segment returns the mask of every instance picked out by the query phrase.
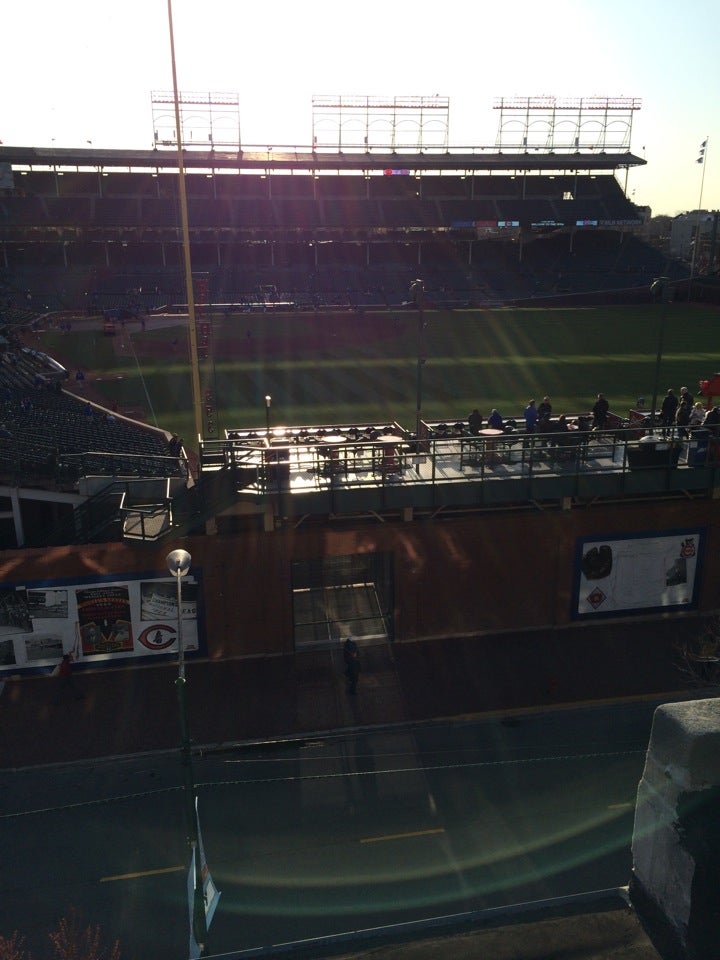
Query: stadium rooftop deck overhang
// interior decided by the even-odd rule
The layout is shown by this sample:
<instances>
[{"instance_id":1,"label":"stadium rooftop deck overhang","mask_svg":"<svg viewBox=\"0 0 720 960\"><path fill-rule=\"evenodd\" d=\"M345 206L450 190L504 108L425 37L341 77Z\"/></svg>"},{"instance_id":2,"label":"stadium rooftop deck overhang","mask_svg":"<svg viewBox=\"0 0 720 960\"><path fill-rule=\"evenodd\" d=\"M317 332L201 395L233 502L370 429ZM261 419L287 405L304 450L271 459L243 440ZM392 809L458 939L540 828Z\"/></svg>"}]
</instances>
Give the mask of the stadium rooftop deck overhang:
<instances>
[{"instance_id":1,"label":"stadium rooftop deck overhang","mask_svg":"<svg viewBox=\"0 0 720 960\"><path fill-rule=\"evenodd\" d=\"M250 172L368 172L381 173L388 170L412 173L469 173L487 174L495 172L608 171L646 165L645 160L629 152L555 151L528 150L515 152L499 151L493 147L458 147L445 150L429 149L418 152L364 151L341 151L283 146L258 146L236 151L187 149L182 152L185 171ZM0 162L33 168L91 168L122 171L139 170L178 171L177 151L169 148L142 150L120 150L77 148L56 148L0 146Z\"/></svg>"},{"instance_id":2,"label":"stadium rooftop deck overhang","mask_svg":"<svg viewBox=\"0 0 720 960\"><path fill-rule=\"evenodd\" d=\"M221 514L259 512L268 507L296 523L315 517L381 516L394 511L445 513L500 509L543 509L553 505L568 509L573 504L650 499L715 497L718 483L718 440L705 433L686 440L646 436L643 422L630 427L605 431L529 434L520 429L505 432L489 430L472 436L464 425L424 424L427 435L418 454L416 443L398 423L275 429L268 434L258 431L227 431L226 439L200 442L200 486L207 491L234 489Z\"/></svg>"}]
</instances>

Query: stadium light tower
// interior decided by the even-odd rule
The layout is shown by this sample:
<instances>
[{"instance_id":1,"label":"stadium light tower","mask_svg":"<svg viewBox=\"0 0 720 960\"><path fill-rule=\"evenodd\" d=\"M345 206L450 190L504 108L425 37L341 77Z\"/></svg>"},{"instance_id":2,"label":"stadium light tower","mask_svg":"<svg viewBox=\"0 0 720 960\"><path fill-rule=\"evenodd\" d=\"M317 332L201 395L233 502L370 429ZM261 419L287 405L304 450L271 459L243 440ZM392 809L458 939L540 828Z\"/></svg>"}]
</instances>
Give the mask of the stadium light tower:
<instances>
[{"instance_id":1,"label":"stadium light tower","mask_svg":"<svg viewBox=\"0 0 720 960\"><path fill-rule=\"evenodd\" d=\"M187 302L188 306L188 333L192 396L195 431L198 442L202 440L203 428L195 307L190 249L189 224L185 178L182 137L174 39L172 11L172 0L167 0L174 105L177 139L178 174L180 206Z\"/></svg>"}]
</instances>

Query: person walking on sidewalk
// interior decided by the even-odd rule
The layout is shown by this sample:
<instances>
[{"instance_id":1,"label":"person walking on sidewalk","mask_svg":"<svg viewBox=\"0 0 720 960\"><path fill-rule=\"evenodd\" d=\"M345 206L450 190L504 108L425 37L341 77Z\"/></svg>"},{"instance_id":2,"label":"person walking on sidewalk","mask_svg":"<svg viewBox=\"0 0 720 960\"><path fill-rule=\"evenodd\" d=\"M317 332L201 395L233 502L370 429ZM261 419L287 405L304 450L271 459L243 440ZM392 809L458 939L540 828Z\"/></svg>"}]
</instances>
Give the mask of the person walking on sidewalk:
<instances>
[{"instance_id":1,"label":"person walking on sidewalk","mask_svg":"<svg viewBox=\"0 0 720 960\"><path fill-rule=\"evenodd\" d=\"M66 693L72 693L76 700L83 699L84 695L76 688L73 673L73 657L71 653L65 653L60 662L53 672L56 682L55 696L52 702L53 706L57 706L64 697Z\"/></svg>"},{"instance_id":2,"label":"person walking on sidewalk","mask_svg":"<svg viewBox=\"0 0 720 960\"><path fill-rule=\"evenodd\" d=\"M345 641L343 648L343 654L345 665L345 673L347 682L348 694L355 695L357 691L357 685L361 668L358 645L350 635Z\"/></svg>"}]
</instances>

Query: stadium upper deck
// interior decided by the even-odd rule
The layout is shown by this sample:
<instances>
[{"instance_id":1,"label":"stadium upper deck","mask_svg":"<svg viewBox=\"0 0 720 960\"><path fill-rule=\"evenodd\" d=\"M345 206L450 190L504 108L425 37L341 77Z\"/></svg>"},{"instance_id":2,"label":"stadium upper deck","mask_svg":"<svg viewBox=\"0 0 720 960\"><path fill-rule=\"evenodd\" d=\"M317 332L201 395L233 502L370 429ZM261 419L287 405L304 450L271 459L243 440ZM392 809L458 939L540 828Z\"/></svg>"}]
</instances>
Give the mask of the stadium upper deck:
<instances>
[{"instance_id":1,"label":"stadium upper deck","mask_svg":"<svg viewBox=\"0 0 720 960\"><path fill-rule=\"evenodd\" d=\"M476 148L459 151L407 153L379 152L352 153L291 150L268 147L264 152L183 151L183 160L191 229L269 229L275 237L301 230L479 230L481 236L499 230L634 226L641 221L614 174L644 161L628 153L579 151L573 154L536 151L513 154ZM171 151L51 150L0 146L1 197L0 240L33 239L22 227L116 227L171 228L178 225L178 157Z\"/></svg>"},{"instance_id":2,"label":"stadium upper deck","mask_svg":"<svg viewBox=\"0 0 720 960\"><path fill-rule=\"evenodd\" d=\"M270 145L265 148L255 147L235 151L186 149L182 155L186 170L289 172L382 172L399 168L415 173L430 172L547 172L613 171L646 164L645 160L627 151L598 151L554 152L534 150L500 151L482 147L456 147L440 150L432 148L415 153L384 150L346 151ZM15 147L0 145L0 164L8 163L15 167L42 168L76 168L114 170L149 170L177 172L178 159L175 151L165 149L137 150L117 150L72 148Z\"/></svg>"}]
</instances>

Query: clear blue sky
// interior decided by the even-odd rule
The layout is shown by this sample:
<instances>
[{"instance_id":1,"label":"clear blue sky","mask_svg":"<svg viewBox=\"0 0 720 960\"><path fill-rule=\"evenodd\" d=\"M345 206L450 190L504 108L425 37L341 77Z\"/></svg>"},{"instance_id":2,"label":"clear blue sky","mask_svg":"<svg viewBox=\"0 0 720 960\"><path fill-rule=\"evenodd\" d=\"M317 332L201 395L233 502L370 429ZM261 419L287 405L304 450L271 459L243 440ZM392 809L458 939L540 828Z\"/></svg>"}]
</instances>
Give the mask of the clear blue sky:
<instances>
[{"instance_id":1,"label":"clear blue sky","mask_svg":"<svg viewBox=\"0 0 720 960\"><path fill-rule=\"evenodd\" d=\"M720 209L720 67L717 4L711 0L516 0L509 2L402 4L368 0L357 4L326 0L271 0L265 3L230 0L172 0L179 90L238 94L242 144L309 144L312 136L312 95L421 96L439 94L450 99L449 136L451 145L493 145L496 139L498 114L492 107L496 97L552 95L559 97L618 96L642 98L642 109L634 114L631 150L647 159L648 167L630 174L628 192L637 203L651 206L655 214L696 209L700 196L702 167L696 163L700 143L709 135L702 207ZM7 146L42 146L151 147L153 139L151 92L172 90L167 0L126 0L122 3L89 0L35 1L3 9L2 104L0 111L0 140Z\"/></svg>"}]
</instances>

